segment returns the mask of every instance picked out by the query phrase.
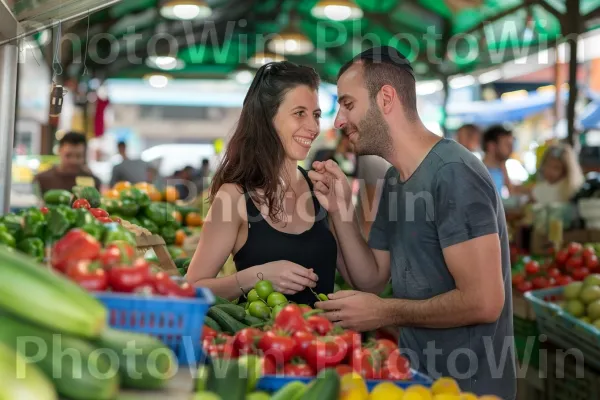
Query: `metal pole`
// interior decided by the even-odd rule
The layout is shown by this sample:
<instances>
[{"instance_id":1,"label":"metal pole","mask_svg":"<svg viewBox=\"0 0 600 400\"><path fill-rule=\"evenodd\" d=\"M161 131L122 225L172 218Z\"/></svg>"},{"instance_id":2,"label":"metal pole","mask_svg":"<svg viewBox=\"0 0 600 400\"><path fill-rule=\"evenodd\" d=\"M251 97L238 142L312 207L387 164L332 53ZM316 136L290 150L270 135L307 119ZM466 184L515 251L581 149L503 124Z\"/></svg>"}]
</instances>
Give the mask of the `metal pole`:
<instances>
[{"instance_id":1,"label":"metal pole","mask_svg":"<svg viewBox=\"0 0 600 400\"><path fill-rule=\"evenodd\" d=\"M569 23L568 39L570 51L569 70L569 96L567 106L567 120L568 134L567 139L570 144L573 145L575 141L575 107L578 93L577 82L577 54L578 40L580 32L580 15L579 0L567 0L567 19Z\"/></svg>"},{"instance_id":2,"label":"metal pole","mask_svg":"<svg viewBox=\"0 0 600 400\"><path fill-rule=\"evenodd\" d=\"M0 214L6 214L9 209L10 198L12 161L15 120L17 81L18 57L18 47L13 44L7 44L0 47Z\"/></svg>"}]
</instances>

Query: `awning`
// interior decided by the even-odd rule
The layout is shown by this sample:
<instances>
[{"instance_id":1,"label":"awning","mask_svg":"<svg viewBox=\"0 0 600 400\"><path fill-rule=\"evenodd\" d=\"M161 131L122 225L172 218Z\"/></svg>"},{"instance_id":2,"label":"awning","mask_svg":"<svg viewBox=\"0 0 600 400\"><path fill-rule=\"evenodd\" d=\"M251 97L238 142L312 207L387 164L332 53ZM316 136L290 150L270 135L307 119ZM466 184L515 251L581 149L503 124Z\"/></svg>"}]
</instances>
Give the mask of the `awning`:
<instances>
[{"instance_id":1,"label":"awning","mask_svg":"<svg viewBox=\"0 0 600 400\"><path fill-rule=\"evenodd\" d=\"M581 115L579 122L581 129L596 129L600 128L600 99L596 99L587 105L584 109Z\"/></svg>"},{"instance_id":2,"label":"awning","mask_svg":"<svg viewBox=\"0 0 600 400\"><path fill-rule=\"evenodd\" d=\"M555 94L551 92L547 93L530 92L527 96L520 98L499 99L494 101L482 101L454 104L448 104L448 114L449 116L461 119L463 123L469 123L485 125L508 122L517 122L555 106ZM563 94L563 100L568 99L568 95L565 91Z\"/></svg>"}]
</instances>

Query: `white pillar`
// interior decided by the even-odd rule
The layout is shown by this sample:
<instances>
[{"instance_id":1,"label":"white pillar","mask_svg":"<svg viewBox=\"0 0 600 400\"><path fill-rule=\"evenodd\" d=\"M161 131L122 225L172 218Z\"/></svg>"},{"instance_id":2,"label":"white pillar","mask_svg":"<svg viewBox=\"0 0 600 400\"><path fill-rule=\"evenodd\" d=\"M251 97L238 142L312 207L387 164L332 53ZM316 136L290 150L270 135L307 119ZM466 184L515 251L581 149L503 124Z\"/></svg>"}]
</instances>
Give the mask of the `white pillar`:
<instances>
[{"instance_id":1,"label":"white pillar","mask_svg":"<svg viewBox=\"0 0 600 400\"><path fill-rule=\"evenodd\" d=\"M11 176L13 145L15 122L18 57L18 48L16 44L9 43L4 45L0 46L0 215L8 212L10 200Z\"/></svg>"}]
</instances>

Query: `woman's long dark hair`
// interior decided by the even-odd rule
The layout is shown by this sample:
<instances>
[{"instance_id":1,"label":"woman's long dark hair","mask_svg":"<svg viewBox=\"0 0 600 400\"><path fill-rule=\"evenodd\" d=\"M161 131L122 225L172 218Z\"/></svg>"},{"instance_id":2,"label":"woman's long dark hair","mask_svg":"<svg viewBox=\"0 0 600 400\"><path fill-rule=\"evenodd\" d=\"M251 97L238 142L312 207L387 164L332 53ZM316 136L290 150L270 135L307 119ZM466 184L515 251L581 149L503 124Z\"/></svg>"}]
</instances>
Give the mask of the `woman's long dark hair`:
<instances>
[{"instance_id":1,"label":"woman's long dark hair","mask_svg":"<svg viewBox=\"0 0 600 400\"><path fill-rule=\"evenodd\" d=\"M286 191L280 190L280 179L285 160L285 150L273 124L273 120L287 92L299 86L305 85L317 91L321 80L315 70L309 67L297 65L287 61L269 63L261 67L257 72L244 100L242 111L235 131L228 144L222 161L216 171L211 184L209 200L212 204L221 186L226 183L234 183L246 189L259 204L268 206L270 219L279 223Z\"/></svg>"}]
</instances>

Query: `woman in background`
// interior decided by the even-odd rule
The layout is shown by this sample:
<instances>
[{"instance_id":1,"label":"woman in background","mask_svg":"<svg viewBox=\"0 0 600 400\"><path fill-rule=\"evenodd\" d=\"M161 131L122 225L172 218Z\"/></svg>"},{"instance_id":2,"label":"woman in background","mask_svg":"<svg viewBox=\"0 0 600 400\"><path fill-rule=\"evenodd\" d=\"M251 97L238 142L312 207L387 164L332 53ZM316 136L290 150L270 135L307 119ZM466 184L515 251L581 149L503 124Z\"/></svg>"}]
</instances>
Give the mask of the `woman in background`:
<instances>
[{"instance_id":1,"label":"woman in background","mask_svg":"<svg viewBox=\"0 0 600 400\"><path fill-rule=\"evenodd\" d=\"M557 144L549 147L545 152L542 159L539 170L539 178L531 190L531 196L533 201L540 204L559 203L564 203L569 201L580 188L584 181L584 177L573 148L567 144Z\"/></svg>"}]
</instances>

